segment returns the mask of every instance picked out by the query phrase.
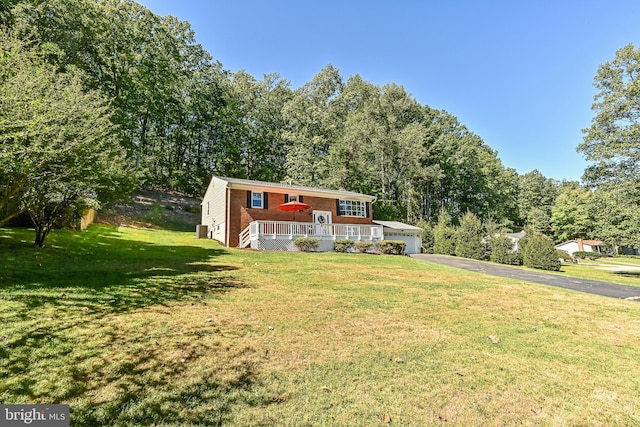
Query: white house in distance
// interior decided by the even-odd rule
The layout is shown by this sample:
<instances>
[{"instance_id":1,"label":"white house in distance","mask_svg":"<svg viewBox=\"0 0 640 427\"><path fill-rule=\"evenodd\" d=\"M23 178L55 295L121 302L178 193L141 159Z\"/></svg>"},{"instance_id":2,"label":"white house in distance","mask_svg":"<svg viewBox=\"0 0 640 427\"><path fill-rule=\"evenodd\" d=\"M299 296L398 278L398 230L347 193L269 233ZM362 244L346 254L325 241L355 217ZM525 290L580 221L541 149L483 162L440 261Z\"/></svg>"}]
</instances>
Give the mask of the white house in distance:
<instances>
[{"instance_id":1,"label":"white house in distance","mask_svg":"<svg viewBox=\"0 0 640 427\"><path fill-rule=\"evenodd\" d=\"M407 253L418 253L421 246L415 244L416 236L421 237L421 229L400 223L385 224L373 222L372 204L377 197L345 190L334 190L286 184L213 176L203 199L201 223L198 227L198 236L215 239L228 247L250 248L261 250L298 250L292 242L299 237L315 237L320 240L319 251L332 251L335 240L345 239L376 242L385 239L394 240L401 235L412 243L407 245ZM309 208L299 211L282 211L282 205L294 201L306 204ZM391 235L385 235L385 227Z\"/></svg>"},{"instance_id":2,"label":"white house in distance","mask_svg":"<svg viewBox=\"0 0 640 427\"><path fill-rule=\"evenodd\" d=\"M598 240L591 240L575 239L556 245L556 248L567 252L573 257L573 253L578 251L591 252L604 253L603 242Z\"/></svg>"}]
</instances>

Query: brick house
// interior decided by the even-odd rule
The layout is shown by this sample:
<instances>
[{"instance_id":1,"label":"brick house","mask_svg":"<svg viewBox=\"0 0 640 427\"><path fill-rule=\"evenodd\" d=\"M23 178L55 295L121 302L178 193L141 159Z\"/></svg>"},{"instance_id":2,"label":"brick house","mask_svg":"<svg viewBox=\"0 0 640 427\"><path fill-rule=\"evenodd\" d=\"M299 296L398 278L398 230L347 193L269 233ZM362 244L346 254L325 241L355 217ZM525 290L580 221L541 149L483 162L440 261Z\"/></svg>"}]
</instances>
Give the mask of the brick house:
<instances>
[{"instance_id":1,"label":"brick house","mask_svg":"<svg viewBox=\"0 0 640 427\"><path fill-rule=\"evenodd\" d=\"M320 241L319 251L333 251L333 241L340 239L346 239L376 242L383 239L383 227L373 223L372 203L377 199L373 196L344 190L333 190L294 185L213 176L202 202L202 217L198 235L218 240L227 247L251 248L265 250L296 250L293 241L299 237L317 237ZM310 206L307 210L296 212L279 210L277 206L292 201L303 202Z\"/></svg>"}]
</instances>

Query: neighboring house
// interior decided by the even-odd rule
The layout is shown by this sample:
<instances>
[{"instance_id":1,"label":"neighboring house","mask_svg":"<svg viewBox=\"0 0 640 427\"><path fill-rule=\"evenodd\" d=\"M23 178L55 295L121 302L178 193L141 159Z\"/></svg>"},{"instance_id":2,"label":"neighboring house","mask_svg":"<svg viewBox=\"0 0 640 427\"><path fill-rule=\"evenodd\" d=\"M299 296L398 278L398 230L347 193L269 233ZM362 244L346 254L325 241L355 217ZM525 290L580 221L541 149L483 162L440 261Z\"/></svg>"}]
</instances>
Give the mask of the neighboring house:
<instances>
[{"instance_id":1,"label":"neighboring house","mask_svg":"<svg viewBox=\"0 0 640 427\"><path fill-rule=\"evenodd\" d=\"M379 225L383 226L383 234L385 240L400 240L406 243L405 254L414 254L421 253L422 241L422 234L423 230L419 227L413 226L395 221L387 221L373 220L373 223Z\"/></svg>"},{"instance_id":2,"label":"neighboring house","mask_svg":"<svg viewBox=\"0 0 640 427\"><path fill-rule=\"evenodd\" d=\"M332 190L309 187L213 176L202 202L202 217L201 224L198 228L198 235L216 239L228 247L252 248L262 250L296 250L293 241L299 237L316 237L320 239L319 251L332 251L335 240L342 239L377 242L383 239L383 226L373 223L371 204L377 199L373 196L342 190ZM308 210L296 212L278 210L278 206L294 200L310 205Z\"/></svg>"},{"instance_id":3,"label":"neighboring house","mask_svg":"<svg viewBox=\"0 0 640 427\"><path fill-rule=\"evenodd\" d=\"M513 244L513 251L518 251L521 249L519 243L520 239L524 238L526 234L525 230L517 233L507 233L506 236L507 237L512 240Z\"/></svg>"},{"instance_id":4,"label":"neighboring house","mask_svg":"<svg viewBox=\"0 0 640 427\"><path fill-rule=\"evenodd\" d=\"M596 240L591 240L576 239L564 242L555 246L558 249L568 252L572 257L574 252L581 251L588 252L592 252L605 253L602 241Z\"/></svg>"}]
</instances>

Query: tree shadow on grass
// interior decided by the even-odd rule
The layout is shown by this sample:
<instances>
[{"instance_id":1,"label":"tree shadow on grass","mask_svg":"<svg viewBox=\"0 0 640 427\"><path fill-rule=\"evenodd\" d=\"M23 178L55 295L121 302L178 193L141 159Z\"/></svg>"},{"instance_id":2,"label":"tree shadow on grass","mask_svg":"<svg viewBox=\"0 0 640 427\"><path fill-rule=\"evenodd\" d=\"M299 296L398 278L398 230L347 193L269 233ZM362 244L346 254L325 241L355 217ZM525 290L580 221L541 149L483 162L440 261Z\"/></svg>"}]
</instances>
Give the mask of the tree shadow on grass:
<instances>
[{"instance_id":1,"label":"tree shadow on grass","mask_svg":"<svg viewBox=\"0 0 640 427\"><path fill-rule=\"evenodd\" d=\"M640 278L640 271L614 271L613 273L617 275L634 278Z\"/></svg>"},{"instance_id":2,"label":"tree shadow on grass","mask_svg":"<svg viewBox=\"0 0 640 427\"><path fill-rule=\"evenodd\" d=\"M175 246L120 239L114 227L100 227L84 234L60 234L57 240L52 236L49 247L42 250L31 248L27 242L16 243L16 237L6 240L0 239L0 250L7 254L0 262L0 291L5 299L22 302L26 310L46 305L58 307L61 311L80 308L89 313L116 313L153 305L200 299L245 286L230 275L220 273L232 271L234 267L216 263L216 258L227 253L224 249L192 246Z\"/></svg>"},{"instance_id":3,"label":"tree shadow on grass","mask_svg":"<svg viewBox=\"0 0 640 427\"><path fill-rule=\"evenodd\" d=\"M189 246L150 243L125 239L113 227L98 227L83 233L55 233L44 250L32 249L28 230L0 230L0 316L7 324L0 331L0 401L8 403L71 403L72 425L223 425L237 406L270 404L276 402L260 383L258 376L259 359L252 349L235 338L238 333L238 325L210 327L210 323L193 326L191 330L181 331L179 320L174 315L166 326L163 319L154 318L158 305L168 312L184 309L184 304L201 305L212 298L223 298L226 293L246 286L232 275L235 268L217 261L226 251L213 245ZM134 314L135 310L142 310L143 316Z\"/></svg>"}]
</instances>

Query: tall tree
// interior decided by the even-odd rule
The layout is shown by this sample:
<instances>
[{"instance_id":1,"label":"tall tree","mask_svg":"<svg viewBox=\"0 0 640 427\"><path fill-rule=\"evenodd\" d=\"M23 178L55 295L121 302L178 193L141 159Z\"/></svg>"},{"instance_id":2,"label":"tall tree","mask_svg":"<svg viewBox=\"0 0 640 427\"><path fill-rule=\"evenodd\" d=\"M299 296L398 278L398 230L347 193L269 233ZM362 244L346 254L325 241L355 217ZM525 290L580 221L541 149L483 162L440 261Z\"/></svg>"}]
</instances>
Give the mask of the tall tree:
<instances>
[{"instance_id":1,"label":"tall tree","mask_svg":"<svg viewBox=\"0 0 640 427\"><path fill-rule=\"evenodd\" d=\"M588 161L595 162L586 169L584 177L588 183L596 185L624 180L638 183L640 175L640 89L640 50L630 44L616 52L615 58L601 65L594 79L594 85L598 90L591 109L596 113L591 126L584 130L584 141L577 148L578 152L582 153Z\"/></svg>"},{"instance_id":2,"label":"tall tree","mask_svg":"<svg viewBox=\"0 0 640 427\"><path fill-rule=\"evenodd\" d=\"M576 238L598 237L593 235L594 219L591 208L592 204L591 202L592 192L584 188L576 188L566 187L558 196L552 209L551 222L555 241L560 242Z\"/></svg>"},{"instance_id":3,"label":"tall tree","mask_svg":"<svg viewBox=\"0 0 640 427\"><path fill-rule=\"evenodd\" d=\"M288 124L282 136L288 145L286 161L286 179L302 185L322 185L330 178L329 151L331 144L340 138L343 128L343 112L338 99L343 87L343 82L338 69L328 64L310 81L295 91L293 96L283 109L283 115Z\"/></svg>"},{"instance_id":4,"label":"tall tree","mask_svg":"<svg viewBox=\"0 0 640 427\"><path fill-rule=\"evenodd\" d=\"M9 176L9 182L18 183L19 209L28 211L35 225L36 233L35 245L41 247L53 226L62 225L70 219L79 215L84 208L97 207L127 192L134 174L126 166L123 152L116 143L117 130L110 120L111 111L105 99L96 91L84 91L81 72L71 69L61 74L52 66L45 63L22 44L4 36L0 48L6 54L0 61L0 157L0 176Z\"/></svg>"},{"instance_id":5,"label":"tall tree","mask_svg":"<svg viewBox=\"0 0 640 427\"><path fill-rule=\"evenodd\" d=\"M518 225L523 226L529 224L534 226L535 230L544 233L550 233L551 214L558 191L558 184L555 180L545 177L539 170L534 170L519 176L518 181L518 192L517 201L519 213L519 218Z\"/></svg>"},{"instance_id":6,"label":"tall tree","mask_svg":"<svg viewBox=\"0 0 640 427\"><path fill-rule=\"evenodd\" d=\"M126 150L131 163L144 173L146 184L196 191L191 179L198 178L203 166L212 164L222 172L234 173L233 166L239 164L240 159L228 155L224 160L196 157L202 153L202 134L222 145L216 153L232 153L237 140L226 135L236 136L237 123L227 95L222 93L227 87L228 77L197 42L189 24L170 16L160 17L132 0L50 0L25 3L15 8L16 28L20 33L37 41L55 44L63 52L56 64L63 69L72 64L85 72L86 88L99 90L109 97L114 110L112 121L118 125L119 141ZM198 96L212 96L207 106Z\"/></svg>"}]
</instances>

